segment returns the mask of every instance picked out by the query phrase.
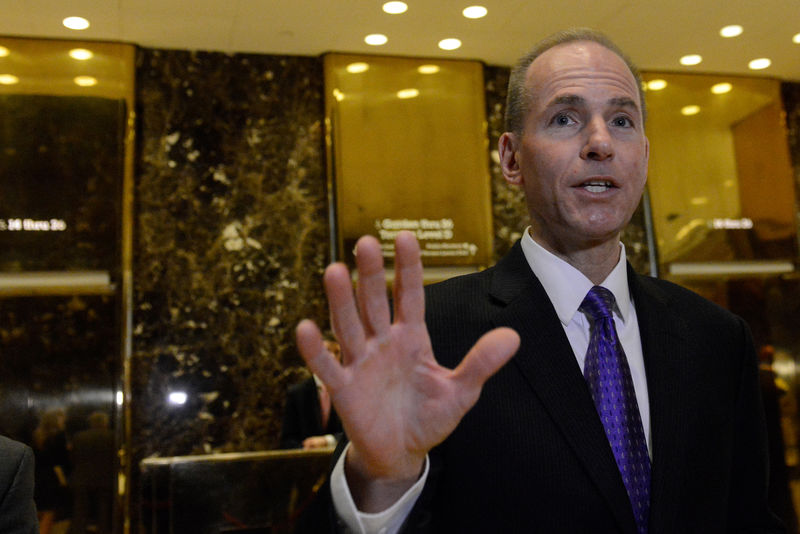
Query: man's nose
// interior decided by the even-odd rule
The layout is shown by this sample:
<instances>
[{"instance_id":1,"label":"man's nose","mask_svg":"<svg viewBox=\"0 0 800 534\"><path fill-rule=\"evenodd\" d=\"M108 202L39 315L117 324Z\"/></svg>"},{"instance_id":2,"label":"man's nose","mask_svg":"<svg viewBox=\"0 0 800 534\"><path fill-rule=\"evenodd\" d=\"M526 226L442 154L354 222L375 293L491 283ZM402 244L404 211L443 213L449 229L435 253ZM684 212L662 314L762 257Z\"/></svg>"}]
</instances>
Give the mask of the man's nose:
<instances>
[{"instance_id":1,"label":"man's nose","mask_svg":"<svg viewBox=\"0 0 800 534\"><path fill-rule=\"evenodd\" d=\"M601 161L613 157L612 139L607 125L604 119L598 118L590 122L586 128L586 139L581 154L581 158Z\"/></svg>"}]
</instances>

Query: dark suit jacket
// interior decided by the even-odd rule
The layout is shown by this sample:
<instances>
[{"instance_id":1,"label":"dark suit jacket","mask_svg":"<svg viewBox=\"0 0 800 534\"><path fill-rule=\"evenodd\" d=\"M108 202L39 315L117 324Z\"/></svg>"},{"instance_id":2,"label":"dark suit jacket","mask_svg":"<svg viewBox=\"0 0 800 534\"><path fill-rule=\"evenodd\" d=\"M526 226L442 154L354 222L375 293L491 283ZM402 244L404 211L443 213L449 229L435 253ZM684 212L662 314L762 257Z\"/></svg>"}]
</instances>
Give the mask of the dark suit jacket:
<instances>
[{"instance_id":1,"label":"dark suit jacket","mask_svg":"<svg viewBox=\"0 0 800 534\"><path fill-rule=\"evenodd\" d=\"M426 289L426 318L436 358L444 365L453 368L481 335L493 327L508 326L519 332L522 342L517 355L485 384L479 401L442 445L431 451L431 475L405 526L405 533L636 533L628 497L589 392L566 335L541 284L532 273L518 244L494 267L476 274L455 278ZM748 328L741 319L688 291L670 283L638 275L629 267L629 283L639 322L648 383L653 446L650 533L782 532L766 505L767 462L763 411L758 387L757 364Z\"/></svg>"},{"instance_id":2,"label":"dark suit jacket","mask_svg":"<svg viewBox=\"0 0 800 534\"><path fill-rule=\"evenodd\" d=\"M280 447L284 449L301 448L303 440L308 437L329 434L336 435L342 433L342 426L337 414L332 406L327 426L323 428L321 414L321 409L316 384L312 376L306 380L290 387L287 394L280 440Z\"/></svg>"},{"instance_id":3,"label":"dark suit jacket","mask_svg":"<svg viewBox=\"0 0 800 534\"><path fill-rule=\"evenodd\" d=\"M114 432L107 428L89 428L76 433L71 440L72 448L71 452L72 466L71 484L75 487L113 489L116 479L116 467L117 453Z\"/></svg>"},{"instance_id":4,"label":"dark suit jacket","mask_svg":"<svg viewBox=\"0 0 800 534\"><path fill-rule=\"evenodd\" d=\"M0 532L4 534L38 534L39 530L36 510L33 499L34 487L34 459L32 450L25 445L0 435Z\"/></svg>"}]
</instances>

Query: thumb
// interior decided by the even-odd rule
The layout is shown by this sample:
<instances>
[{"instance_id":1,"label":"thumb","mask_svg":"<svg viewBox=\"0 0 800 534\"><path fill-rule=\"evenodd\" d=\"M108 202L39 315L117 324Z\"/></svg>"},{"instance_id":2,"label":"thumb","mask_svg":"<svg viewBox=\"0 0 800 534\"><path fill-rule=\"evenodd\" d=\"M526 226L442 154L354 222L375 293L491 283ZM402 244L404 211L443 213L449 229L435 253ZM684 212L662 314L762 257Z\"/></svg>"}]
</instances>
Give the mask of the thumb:
<instances>
[{"instance_id":1,"label":"thumb","mask_svg":"<svg viewBox=\"0 0 800 534\"><path fill-rule=\"evenodd\" d=\"M454 371L454 378L466 392L481 388L487 379L500 369L516 352L520 344L520 337L515 331L509 328L497 328L483 335L476 343Z\"/></svg>"}]
</instances>

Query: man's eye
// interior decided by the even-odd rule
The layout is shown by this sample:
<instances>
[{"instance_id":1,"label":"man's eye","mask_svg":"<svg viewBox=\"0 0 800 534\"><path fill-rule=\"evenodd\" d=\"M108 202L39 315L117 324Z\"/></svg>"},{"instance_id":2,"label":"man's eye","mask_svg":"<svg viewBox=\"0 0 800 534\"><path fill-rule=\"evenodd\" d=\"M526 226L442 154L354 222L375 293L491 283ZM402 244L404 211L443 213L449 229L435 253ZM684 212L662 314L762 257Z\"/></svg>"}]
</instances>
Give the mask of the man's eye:
<instances>
[{"instance_id":1,"label":"man's eye","mask_svg":"<svg viewBox=\"0 0 800 534\"><path fill-rule=\"evenodd\" d=\"M632 122L629 118L625 117L617 117L612 121L615 126L622 127L632 126Z\"/></svg>"},{"instance_id":2,"label":"man's eye","mask_svg":"<svg viewBox=\"0 0 800 534\"><path fill-rule=\"evenodd\" d=\"M569 116L565 114L558 114L554 119L554 124L561 126L565 126L570 124L571 120Z\"/></svg>"}]
</instances>

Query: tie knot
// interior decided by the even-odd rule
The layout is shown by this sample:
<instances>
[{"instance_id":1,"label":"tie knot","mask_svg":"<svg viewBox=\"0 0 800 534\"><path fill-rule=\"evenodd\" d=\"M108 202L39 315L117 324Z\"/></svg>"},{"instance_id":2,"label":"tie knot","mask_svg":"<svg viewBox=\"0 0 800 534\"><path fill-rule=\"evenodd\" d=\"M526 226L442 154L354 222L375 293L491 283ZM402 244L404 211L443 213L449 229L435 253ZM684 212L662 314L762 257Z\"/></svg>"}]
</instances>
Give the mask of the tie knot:
<instances>
[{"instance_id":1,"label":"tie knot","mask_svg":"<svg viewBox=\"0 0 800 534\"><path fill-rule=\"evenodd\" d=\"M601 286L594 286L587 294L582 303L579 309L589 314L594 320L598 320L602 318L611 318L615 300L613 293L609 290Z\"/></svg>"}]
</instances>

